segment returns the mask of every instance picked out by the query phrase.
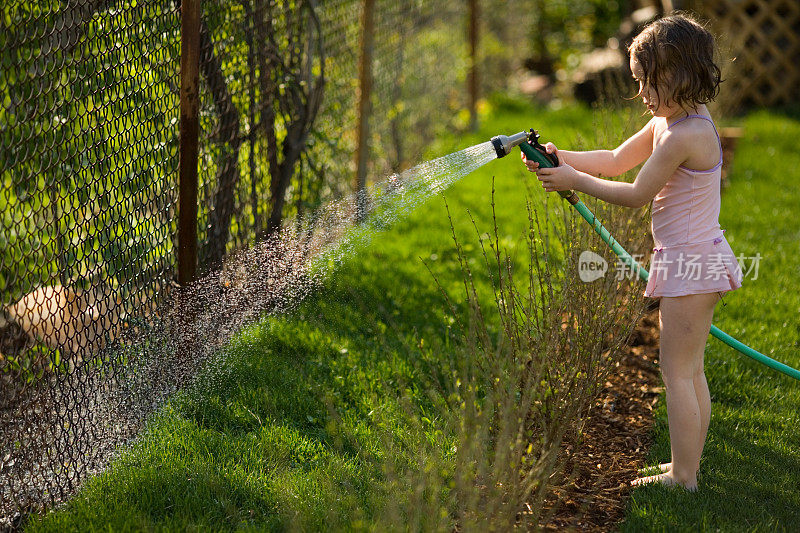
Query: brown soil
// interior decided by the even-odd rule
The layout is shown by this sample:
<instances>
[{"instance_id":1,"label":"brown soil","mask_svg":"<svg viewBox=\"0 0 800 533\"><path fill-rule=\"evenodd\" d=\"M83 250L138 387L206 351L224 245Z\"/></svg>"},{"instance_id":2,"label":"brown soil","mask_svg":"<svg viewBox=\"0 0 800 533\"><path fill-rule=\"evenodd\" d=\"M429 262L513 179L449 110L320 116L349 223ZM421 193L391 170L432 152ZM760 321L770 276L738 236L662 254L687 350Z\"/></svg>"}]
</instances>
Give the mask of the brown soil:
<instances>
[{"instance_id":1,"label":"brown soil","mask_svg":"<svg viewBox=\"0 0 800 533\"><path fill-rule=\"evenodd\" d=\"M569 480L554 490L548 501L549 506L556 505L555 512L543 526L547 530L610 531L623 518L631 489L630 481L638 477L638 469L643 468L651 443L652 411L663 389L657 364L659 331L657 302L655 300L639 323L615 370L609 376L585 423L582 439L578 446L565 443L564 450L568 458L566 468Z\"/></svg>"}]
</instances>

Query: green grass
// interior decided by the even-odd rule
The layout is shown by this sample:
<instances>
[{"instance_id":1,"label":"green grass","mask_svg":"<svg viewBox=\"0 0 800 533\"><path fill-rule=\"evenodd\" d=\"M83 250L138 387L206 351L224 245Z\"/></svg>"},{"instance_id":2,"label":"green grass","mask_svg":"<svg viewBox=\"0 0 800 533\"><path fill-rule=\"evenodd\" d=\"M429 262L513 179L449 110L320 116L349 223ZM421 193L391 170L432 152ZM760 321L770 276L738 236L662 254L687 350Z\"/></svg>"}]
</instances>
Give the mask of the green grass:
<instances>
[{"instance_id":1,"label":"green grass","mask_svg":"<svg viewBox=\"0 0 800 533\"><path fill-rule=\"evenodd\" d=\"M439 371L448 352L452 321L423 258L449 293L458 297L464 289L442 199L433 198L408 218L377 237L290 316L266 319L242 332L230 346L225 371L206 378L200 392L176 397L155 419L147 431L102 474L90 480L66 506L30 523L30 530L301 530L381 529L396 480L386 468L416 461L404 452L424 442L447 457L453 442L439 428L439 412L425 391L432 382L449 379ZM715 404L700 496L690 496L651 487L636 491L624 529L629 530L674 528L769 529L798 522L800 466L798 462L797 414L798 384L744 359L717 341L709 341L709 379ZM724 195L722 224L736 253L763 255L759 278L727 297L728 306L718 308L716 325L767 353L797 366L797 294L791 288L798 271L798 230L778 218L792 208L792 171L800 161L789 142L800 134L799 122L777 114L759 114L747 119L747 138L737 156L733 185ZM457 234L471 261L480 262L478 241L466 210L475 217L479 232L491 232L491 178L496 177L498 222L503 243L513 251L527 227L524 185L530 178L514 155L477 170L446 193ZM626 126L631 119L626 113L606 118L614 127L600 127L593 112L578 107L547 112L509 101L496 103L491 118L476 136L440 140L431 146L432 157L502 134L537 126L546 138L564 146L573 146L576 138L614 142L613 128ZM664 409L660 411L655 459L667 459ZM475 283L491 303L489 282L477 276ZM416 408L411 422L401 399L404 394ZM775 148L774 156L757 158L769 145ZM540 189L532 189L534 202L545 199ZM551 210L564 204L554 197L548 202Z\"/></svg>"},{"instance_id":2,"label":"green grass","mask_svg":"<svg viewBox=\"0 0 800 533\"><path fill-rule=\"evenodd\" d=\"M712 398L712 420L702 462L698 495L657 487L646 487L634 492L622 531L658 530L796 531L800 522L800 417L800 383L747 358L710 336L706 352L707 375ZM800 367L800 332L798 326L800 303L797 281L800 270L800 229L794 215L798 205L798 171L800 160L795 141L800 137L800 113L757 111L741 120L746 132L737 149L729 187L723 193L720 222L735 253L747 257L761 254L757 279L748 274L741 289L726 295L727 306L717 305L714 323L721 329L767 355L795 367ZM653 463L670 460L665 403L662 398L656 411L656 443L650 456Z\"/></svg>"}]
</instances>

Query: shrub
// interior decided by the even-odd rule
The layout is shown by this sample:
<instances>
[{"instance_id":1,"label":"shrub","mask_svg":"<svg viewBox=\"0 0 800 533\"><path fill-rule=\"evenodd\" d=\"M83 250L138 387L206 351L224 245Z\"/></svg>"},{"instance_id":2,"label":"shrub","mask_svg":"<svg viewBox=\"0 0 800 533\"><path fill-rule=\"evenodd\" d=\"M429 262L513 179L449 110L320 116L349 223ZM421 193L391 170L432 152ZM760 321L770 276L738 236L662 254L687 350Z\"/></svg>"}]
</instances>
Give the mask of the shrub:
<instances>
[{"instance_id":1,"label":"shrub","mask_svg":"<svg viewBox=\"0 0 800 533\"><path fill-rule=\"evenodd\" d=\"M545 517L545 498L563 466L562 444L566 439L579 442L582 425L593 402L644 309L642 293L634 276L607 276L592 282L582 282L577 271L580 252L589 249L608 259L609 254L587 226L578 226L565 203L556 217L545 211L544 222L528 201L527 258L517 262L502 248L496 218L491 236L476 228L483 254L482 275L488 276L494 293L494 307L486 308L474 281L476 274L453 230L453 236L464 282L463 303L443 291L449 310L456 319L460 338L449 357L443 357L441 371L431 373L430 396L443 412L443 433L453 443L449 450L430 442L411 455L411 465L392 465L388 477L393 495L385 512L387 522L425 529L504 530L517 526L534 529ZM619 211L604 209L608 226L624 233L616 236L625 242L637 237ZM422 437L423 430L419 415L410 417Z\"/></svg>"}]
</instances>

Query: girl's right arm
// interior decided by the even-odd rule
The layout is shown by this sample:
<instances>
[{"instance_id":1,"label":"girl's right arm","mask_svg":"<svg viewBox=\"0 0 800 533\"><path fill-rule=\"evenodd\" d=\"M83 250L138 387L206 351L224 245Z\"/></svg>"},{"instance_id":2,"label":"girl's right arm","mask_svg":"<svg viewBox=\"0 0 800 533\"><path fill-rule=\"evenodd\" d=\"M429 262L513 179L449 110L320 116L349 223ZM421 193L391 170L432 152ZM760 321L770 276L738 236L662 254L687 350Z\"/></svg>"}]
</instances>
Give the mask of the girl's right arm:
<instances>
[{"instance_id":1,"label":"girl's right arm","mask_svg":"<svg viewBox=\"0 0 800 533\"><path fill-rule=\"evenodd\" d=\"M651 155L653 147L653 131L654 119L651 119L641 130L629 138L614 150L575 151L556 150L558 156L565 162L577 170L599 177L608 177L619 176L643 162ZM555 146L547 146L549 152L555 150Z\"/></svg>"}]
</instances>

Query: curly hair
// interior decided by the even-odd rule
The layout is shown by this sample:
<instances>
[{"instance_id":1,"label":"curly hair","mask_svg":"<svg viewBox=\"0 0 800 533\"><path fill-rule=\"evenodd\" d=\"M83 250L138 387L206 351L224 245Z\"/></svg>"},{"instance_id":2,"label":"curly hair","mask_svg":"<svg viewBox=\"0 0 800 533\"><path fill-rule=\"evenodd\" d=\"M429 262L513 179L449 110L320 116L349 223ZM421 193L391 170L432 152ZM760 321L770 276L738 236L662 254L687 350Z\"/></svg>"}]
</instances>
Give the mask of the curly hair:
<instances>
[{"instance_id":1,"label":"curly hair","mask_svg":"<svg viewBox=\"0 0 800 533\"><path fill-rule=\"evenodd\" d=\"M718 95L721 78L721 72L715 61L716 48L713 36L706 28L687 14L679 13L656 20L647 25L634 39L628 48L628 52L640 65L644 73L643 83L650 85L659 98L664 94L666 103L672 100L683 108L692 107L712 101ZM658 90L670 86L672 94L667 95Z\"/></svg>"}]
</instances>

